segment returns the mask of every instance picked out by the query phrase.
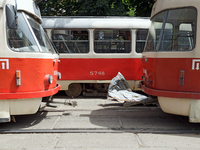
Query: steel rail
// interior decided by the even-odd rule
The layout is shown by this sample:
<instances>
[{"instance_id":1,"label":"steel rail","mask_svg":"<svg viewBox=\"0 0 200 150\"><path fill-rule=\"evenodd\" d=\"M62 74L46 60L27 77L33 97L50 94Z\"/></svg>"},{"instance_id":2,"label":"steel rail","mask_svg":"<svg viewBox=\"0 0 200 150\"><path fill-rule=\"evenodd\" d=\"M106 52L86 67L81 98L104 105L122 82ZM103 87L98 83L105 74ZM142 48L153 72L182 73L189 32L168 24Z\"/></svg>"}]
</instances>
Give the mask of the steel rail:
<instances>
[{"instance_id":1,"label":"steel rail","mask_svg":"<svg viewBox=\"0 0 200 150\"><path fill-rule=\"evenodd\" d=\"M79 129L73 130L65 129L67 130L59 129L27 129L25 130L0 130L0 134L34 134L41 134L62 133L131 133L136 134L143 133L160 134L200 134L200 130L119 130L101 130L97 129L85 130Z\"/></svg>"}]
</instances>

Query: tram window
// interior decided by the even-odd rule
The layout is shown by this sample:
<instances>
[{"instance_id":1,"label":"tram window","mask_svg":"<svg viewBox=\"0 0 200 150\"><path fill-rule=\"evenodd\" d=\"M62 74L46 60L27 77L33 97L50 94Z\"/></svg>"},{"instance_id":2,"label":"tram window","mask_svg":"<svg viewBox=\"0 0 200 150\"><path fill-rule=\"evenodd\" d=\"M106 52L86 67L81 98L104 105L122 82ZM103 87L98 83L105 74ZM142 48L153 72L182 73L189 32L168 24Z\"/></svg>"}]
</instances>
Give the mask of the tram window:
<instances>
[{"instance_id":1,"label":"tram window","mask_svg":"<svg viewBox=\"0 0 200 150\"><path fill-rule=\"evenodd\" d=\"M94 33L94 52L97 53L130 53L131 51L130 33L130 30L95 30Z\"/></svg>"},{"instance_id":2,"label":"tram window","mask_svg":"<svg viewBox=\"0 0 200 150\"><path fill-rule=\"evenodd\" d=\"M60 53L87 53L89 52L89 48L88 31L86 30L53 30L52 33L52 40L54 44L59 52Z\"/></svg>"},{"instance_id":3,"label":"tram window","mask_svg":"<svg viewBox=\"0 0 200 150\"><path fill-rule=\"evenodd\" d=\"M136 52L138 53L142 53L143 52L146 39L148 31L147 29L140 29L136 31Z\"/></svg>"},{"instance_id":4,"label":"tram window","mask_svg":"<svg viewBox=\"0 0 200 150\"><path fill-rule=\"evenodd\" d=\"M18 19L17 17L18 23L18 27L17 29L13 29L7 28L7 35L8 43L11 49L15 51L22 52L39 52L39 49L27 24L25 21L24 17L23 17L22 13L18 13Z\"/></svg>"},{"instance_id":5,"label":"tram window","mask_svg":"<svg viewBox=\"0 0 200 150\"><path fill-rule=\"evenodd\" d=\"M178 38L178 50L191 50L194 46L194 34L192 32L192 25L187 23L183 23L181 24L180 24L179 28L179 32L180 36Z\"/></svg>"},{"instance_id":6,"label":"tram window","mask_svg":"<svg viewBox=\"0 0 200 150\"><path fill-rule=\"evenodd\" d=\"M160 50L171 51L172 49L171 44L172 46L173 38L173 31L174 29L172 24L171 23L167 23L166 22L165 27L163 31L163 34L161 44ZM159 40L159 38L157 42L158 44ZM160 36L160 32L161 32L160 30L159 34Z\"/></svg>"},{"instance_id":7,"label":"tram window","mask_svg":"<svg viewBox=\"0 0 200 150\"><path fill-rule=\"evenodd\" d=\"M46 34L47 34L47 30L45 29L43 29Z\"/></svg>"},{"instance_id":8,"label":"tram window","mask_svg":"<svg viewBox=\"0 0 200 150\"><path fill-rule=\"evenodd\" d=\"M152 24L149 30L149 33L147 43L145 49L145 51L180 51L191 50L194 48L195 44L196 24L196 19L197 13L195 8L191 7L186 7L188 8L181 8L169 10L163 12L155 16L152 20ZM156 25L160 24L159 27Z\"/></svg>"},{"instance_id":9,"label":"tram window","mask_svg":"<svg viewBox=\"0 0 200 150\"><path fill-rule=\"evenodd\" d=\"M159 40L160 34L162 29L163 23L163 19L165 15L165 12L161 12L152 19L152 23L149 29L149 33L147 38L147 42L145 46L145 51L154 51L156 50L156 46Z\"/></svg>"},{"instance_id":10,"label":"tram window","mask_svg":"<svg viewBox=\"0 0 200 150\"><path fill-rule=\"evenodd\" d=\"M41 49L41 52L46 53L55 53L54 49L48 37L39 23L37 22L32 18L28 16L27 15L28 22L29 22L33 32L34 32L36 39L37 39Z\"/></svg>"}]
</instances>

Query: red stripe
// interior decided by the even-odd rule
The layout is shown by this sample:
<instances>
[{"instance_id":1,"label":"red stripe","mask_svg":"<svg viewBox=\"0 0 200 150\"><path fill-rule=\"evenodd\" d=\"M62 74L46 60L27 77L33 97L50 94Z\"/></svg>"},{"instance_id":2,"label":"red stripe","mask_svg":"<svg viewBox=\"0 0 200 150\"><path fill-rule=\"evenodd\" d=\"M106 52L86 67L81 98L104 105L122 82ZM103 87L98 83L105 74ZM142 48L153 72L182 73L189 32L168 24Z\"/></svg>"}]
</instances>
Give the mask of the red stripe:
<instances>
[{"instance_id":1,"label":"red stripe","mask_svg":"<svg viewBox=\"0 0 200 150\"><path fill-rule=\"evenodd\" d=\"M44 90L48 90L53 89L56 85L57 78L57 74L58 62L54 63L53 64L53 59L45 59L25 58L0 58L0 80L1 78L0 87L0 93L8 93L6 94L12 93L17 94L15 93L34 92L32 93L36 92L35 94L39 92L39 91L43 92ZM53 83L45 87L45 83L44 79L47 74L49 74L53 76ZM21 84L20 86L16 86L16 70L20 70L21 74ZM2 99L2 96L5 94L1 95L0 94L0 99ZM8 62L4 61L8 59ZM9 65L9 68L7 68L7 65ZM35 97L37 96L36 94Z\"/></svg>"},{"instance_id":2,"label":"red stripe","mask_svg":"<svg viewBox=\"0 0 200 150\"><path fill-rule=\"evenodd\" d=\"M156 90L161 91L171 91L176 93L174 96L179 92L181 92L181 96L178 93L178 97L183 97L187 98L188 92L191 99L191 93L193 93L192 95L196 97L194 93L200 93L200 79L199 81L200 75L200 68L198 68L200 61L200 59L196 58L148 58L148 61L143 60L144 71L143 76L145 77L145 81L144 83L147 88ZM181 75L181 72L184 72L184 79L180 80ZM149 94L155 95L155 90L153 93L153 91L147 94ZM193 70L193 66L194 64L195 68ZM183 83L181 86L180 81ZM170 94L170 92L167 93Z\"/></svg>"},{"instance_id":3,"label":"red stripe","mask_svg":"<svg viewBox=\"0 0 200 150\"><path fill-rule=\"evenodd\" d=\"M110 80L117 75L118 72L121 72L124 77L128 80L141 80L142 72L142 63L140 59L138 58L60 58L61 62L59 64L58 69L60 73L61 71L62 77L61 81L62 80Z\"/></svg>"}]
</instances>

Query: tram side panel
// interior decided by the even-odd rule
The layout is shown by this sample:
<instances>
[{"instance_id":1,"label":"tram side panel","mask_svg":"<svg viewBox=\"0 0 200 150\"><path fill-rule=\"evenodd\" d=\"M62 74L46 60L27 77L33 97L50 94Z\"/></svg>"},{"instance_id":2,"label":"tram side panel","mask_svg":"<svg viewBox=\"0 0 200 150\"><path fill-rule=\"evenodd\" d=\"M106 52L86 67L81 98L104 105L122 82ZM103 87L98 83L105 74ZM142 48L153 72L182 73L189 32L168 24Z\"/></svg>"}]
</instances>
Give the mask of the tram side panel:
<instances>
[{"instance_id":1,"label":"tram side panel","mask_svg":"<svg viewBox=\"0 0 200 150\"><path fill-rule=\"evenodd\" d=\"M68 28L60 29L52 28L54 29L46 29L49 35L60 53L60 61L58 68L62 75L61 81L59 82L62 86L62 90L68 90L68 86L72 83L110 83L111 79L116 76L118 72L121 72L125 77L130 86L134 90L139 90L137 83L142 79L142 70L141 53L143 49L147 34L148 30L148 23L144 29L115 29L114 27L111 29L88 29L89 33L86 29L76 29L78 30ZM81 39L79 42L77 37ZM51 18L48 19L51 20Z\"/></svg>"},{"instance_id":2,"label":"tram side panel","mask_svg":"<svg viewBox=\"0 0 200 150\"><path fill-rule=\"evenodd\" d=\"M62 80L110 80L117 75L118 72L120 72L124 75L127 80L141 80L142 72L142 64L140 58L89 58L91 59L83 58L66 58L68 59L60 58L61 62L59 65L59 72L61 72L62 76Z\"/></svg>"}]
</instances>

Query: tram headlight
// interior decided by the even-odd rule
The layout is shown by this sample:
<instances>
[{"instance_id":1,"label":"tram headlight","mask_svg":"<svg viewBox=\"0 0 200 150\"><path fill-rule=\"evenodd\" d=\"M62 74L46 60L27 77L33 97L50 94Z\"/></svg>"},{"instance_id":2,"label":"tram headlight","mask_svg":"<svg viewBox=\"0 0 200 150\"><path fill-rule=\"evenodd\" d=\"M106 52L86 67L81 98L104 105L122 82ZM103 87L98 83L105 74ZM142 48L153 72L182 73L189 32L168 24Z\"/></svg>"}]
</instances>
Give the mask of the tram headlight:
<instances>
[{"instance_id":1,"label":"tram headlight","mask_svg":"<svg viewBox=\"0 0 200 150\"><path fill-rule=\"evenodd\" d=\"M48 85L53 83L53 76L51 75L46 75L44 79L45 83L45 85Z\"/></svg>"},{"instance_id":2,"label":"tram headlight","mask_svg":"<svg viewBox=\"0 0 200 150\"><path fill-rule=\"evenodd\" d=\"M51 75L49 75L48 79L48 83L51 84L53 83L53 76Z\"/></svg>"},{"instance_id":3,"label":"tram headlight","mask_svg":"<svg viewBox=\"0 0 200 150\"><path fill-rule=\"evenodd\" d=\"M62 79L61 78L61 73L59 71L57 75L58 75L58 80Z\"/></svg>"}]
</instances>

